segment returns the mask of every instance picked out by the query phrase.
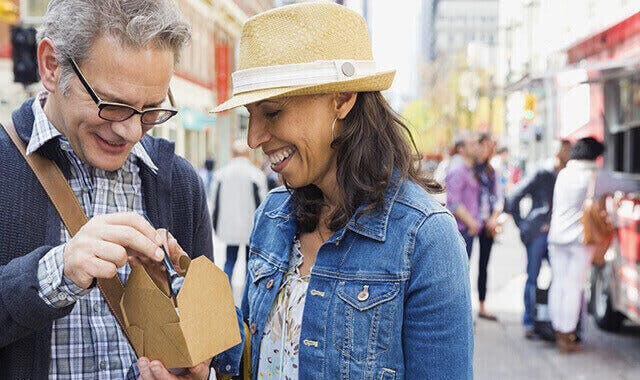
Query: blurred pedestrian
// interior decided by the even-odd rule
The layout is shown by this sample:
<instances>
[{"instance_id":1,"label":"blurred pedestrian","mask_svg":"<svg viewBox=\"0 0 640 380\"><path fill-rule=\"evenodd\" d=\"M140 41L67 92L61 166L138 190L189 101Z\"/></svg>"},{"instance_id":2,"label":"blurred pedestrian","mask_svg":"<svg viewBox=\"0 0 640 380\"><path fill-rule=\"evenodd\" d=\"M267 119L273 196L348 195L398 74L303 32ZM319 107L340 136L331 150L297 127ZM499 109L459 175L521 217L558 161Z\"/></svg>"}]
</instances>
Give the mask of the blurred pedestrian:
<instances>
[{"instance_id":1,"label":"blurred pedestrian","mask_svg":"<svg viewBox=\"0 0 640 380\"><path fill-rule=\"evenodd\" d=\"M2 187L0 198L0 379L135 379L168 378L170 374L160 361L137 357L118 318L118 305L111 309L131 271L131 265L144 265L150 273L159 273L164 255L158 246L165 244L176 268L180 269L178 258L185 252L214 259L209 215L206 211L205 191L193 166L174 153L174 144L146 133L178 113L167 101L170 82L182 49L190 39L189 27L173 0L50 0L38 31L38 68L44 90L21 105L11 116L16 145L25 148L26 157L48 163L61 170L67 179L62 185L71 194L56 192L56 200L81 207L88 220L76 234L69 220L63 221L19 150L0 127L0 150ZM238 371L241 349L240 345L215 359L199 357L203 362L187 371L183 378L208 379L211 363L227 375ZM154 227L164 227L172 233L167 242L166 232ZM73 209L61 209L60 214L73 213ZM45 172L45 178L55 179L55 174ZM82 223L82 217L71 222ZM3 122L11 115L2 115Z\"/></svg>"},{"instance_id":2,"label":"blurred pedestrian","mask_svg":"<svg viewBox=\"0 0 640 380\"><path fill-rule=\"evenodd\" d=\"M215 160L209 157L205 161L203 165L198 172L205 186L208 195L209 193L210 195L213 181L213 176L215 168Z\"/></svg>"},{"instance_id":3,"label":"blurred pedestrian","mask_svg":"<svg viewBox=\"0 0 640 380\"><path fill-rule=\"evenodd\" d=\"M379 92L390 87L395 72L379 70L374 62L365 20L350 9L331 3L305 3L276 9L253 17L244 25L240 46L240 70L234 73L234 97L216 109L220 111L245 104L250 113L248 145L263 150L288 187L272 191L256 214L243 308L253 333L251 348L254 379L313 378L319 374L328 379L347 378L472 379L473 335L467 264L462 240L456 230L454 218L429 193L443 190L439 184L419 174L415 155L406 135L408 129ZM295 70L296 76L281 76L282 64Z\"/></svg>"},{"instance_id":4,"label":"blurred pedestrian","mask_svg":"<svg viewBox=\"0 0 640 380\"><path fill-rule=\"evenodd\" d=\"M248 255L248 244L253 222L254 213L267 194L267 180L263 172L253 164L249 158L250 149L242 140L236 140L232 145L232 158L225 166L214 173L213 197L213 226L216 234L226 245L226 258L224 270L231 281L239 250L241 246L245 253L245 260Z\"/></svg>"},{"instance_id":5,"label":"blurred pedestrian","mask_svg":"<svg viewBox=\"0 0 640 380\"><path fill-rule=\"evenodd\" d=\"M583 245L582 208L590 186L597 188L598 177L596 160L604 151L604 145L590 136L579 140L572 146L567 166L558 173L555 185L553 199L553 206L548 237L549 258L553 275L549 293L549 311L553 327L556 331L556 345L561 352L572 352L581 350L581 345L578 341L576 333L582 302L582 290L591 261L592 247ZM602 194L595 193L595 198Z\"/></svg>"},{"instance_id":6,"label":"blurred pedestrian","mask_svg":"<svg viewBox=\"0 0 640 380\"><path fill-rule=\"evenodd\" d=\"M547 239L552 211L554 186L558 172L565 167L569 158L571 143L567 140L562 140L555 156L555 162L551 165L542 165L532 174L519 183L508 198L505 207L505 211L512 215L516 225L520 230L520 238L526 248L527 260L527 278L524 291L524 310L523 323L525 330L525 337L530 339L534 337L535 305L535 295L537 287L537 281L543 258L548 258ZM531 198L531 209L524 218L520 215L521 203L526 196Z\"/></svg>"},{"instance_id":7,"label":"blurred pedestrian","mask_svg":"<svg viewBox=\"0 0 640 380\"><path fill-rule=\"evenodd\" d=\"M489 162L495 152L495 143L488 134L481 134L478 138L479 150L477 163L474 168L474 172L479 184L479 197L478 218L481 228L478 233L479 255L479 264L477 285L479 296L479 308L478 317L496 322L496 317L492 314L488 313L485 306L488 264L495 237L501 229L501 220L499 217L502 212L503 206L502 198L498 196L497 189L497 180L495 171Z\"/></svg>"},{"instance_id":8,"label":"blurred pedestrian","mask_svg":"<svg viewBox=\"0 0 640 380\"><path fill-rule=\"evenodd\" d=\"M458 151L464 143L463 139L457 138L446 157L444 157L438 165L434 173L434 178L437 182L441 183L445 183L446 176L451 167L455 167L463 161L461 157L458 153Z\"/></svg>"},{"instance_id":9,"label":"blurred pedestrian","mask_svg":"<svg viewBox=\"0 0 640 380\"><path fill-rule=\"evenodd\" d=\"M503 146L497 149L496 153L490 161L491 165L495 172L497 193L501 200L505 200L510 191L511 166L509 160L509 149Z\"/></svg>"},{"instance_id":10,"label":"blurred pedestrian","mask_svg":"<svg viewBox=\"0 0 640 380\"><path fill-rule=\"evenodd\" d=\"M447 195L447 207L454 215L457 222L458 229L461 233L465 241L467 254L470 258L473 241L480 231L481 226L479 222L479 208L480 194L479 183L474 173L474 167L479 155L479 145L476 136L469 133L464 133L458 138L455 145L456 149L455 155L459 157L459 159L449 164L445 178L445 182Z\"/></svg>"}]
</instances>

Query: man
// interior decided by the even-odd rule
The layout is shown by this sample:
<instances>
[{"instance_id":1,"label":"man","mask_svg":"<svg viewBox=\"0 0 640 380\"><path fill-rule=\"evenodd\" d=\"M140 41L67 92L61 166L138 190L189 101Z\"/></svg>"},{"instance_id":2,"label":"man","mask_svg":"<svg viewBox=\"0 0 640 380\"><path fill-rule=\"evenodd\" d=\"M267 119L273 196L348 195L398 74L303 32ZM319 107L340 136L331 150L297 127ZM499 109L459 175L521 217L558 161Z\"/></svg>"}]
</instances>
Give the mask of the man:
<instances>
[{"instance_id":1,"label":"man","mask_svg":"<svg viewBox=\"0 0 640 380\"><path fill-rule=\"evenodd\" d=\"M212 258L212 237L204 190L196 172L185 160L174 155L172 142L151 138L146 132L176 114L165 104L169 83L180 51L190 37L188 27L171 0L51 0L38 35L38 66L45 92L25 102L11 117L18 133L27 146L27 154L43 156L55 162L65 175L89 221L74 237L70 237L58 214L27 164L4 131L0 132L2 190L0 194L0 334L0 378L103 379L163 379L172 377L160 362L136 357L98 289L92 285L96 278L110 278L117 274L125 283L130 270L128 262L153 264L162 260L162 252L158 247L165 240L155 228L164 227L172 233L168 246L172 257L184 251ZM239 346L213 360L221 372L238 373ZM209 360L187 371L190 378L208 378Z\"/></svg>"},{"instance_id":2,"label":"man","mask_svg":"<svg viewBox=\"0 0 640 380\"><path fill-rule=\"evenodd\" d=\"M535 294L537 286L537 280L543 258L548 257L547 248L547 240L551 216L553 199L553 190L558 172L565 167L569 158L571 143L567 140L562 140L556 154L554 163L543 165L535 171L532 175L518 183L509 197L505 205L505 211L512 215L515 223L520 230L520 237L526 248L527 258L527 279L524 292L524 301L525 309L523 319L523 323L525 330L525 337L531 340L535 335L534 328L535 314ZM528 195L531 199L531 210L523 219L520 214L520 202Z\"/></svg>"},{"instance_id":3,"label":"man","mask_svg":"<svg viewBox=\"0 0 640 380\"><path fill-rule=\"evenodd\" d=\"M239 247L243 246L248 256L248 244L253 222L253 216L261 201L266 197L267 189L267 178L249 159L249 149L245 142L238 140L232 144L232 153L233 157L226 166L214 173L214 198L213 223L217 236L227 244L225 265L224 270L231 282L233 271L237 258Z\"/></svg>"}]
</instances>

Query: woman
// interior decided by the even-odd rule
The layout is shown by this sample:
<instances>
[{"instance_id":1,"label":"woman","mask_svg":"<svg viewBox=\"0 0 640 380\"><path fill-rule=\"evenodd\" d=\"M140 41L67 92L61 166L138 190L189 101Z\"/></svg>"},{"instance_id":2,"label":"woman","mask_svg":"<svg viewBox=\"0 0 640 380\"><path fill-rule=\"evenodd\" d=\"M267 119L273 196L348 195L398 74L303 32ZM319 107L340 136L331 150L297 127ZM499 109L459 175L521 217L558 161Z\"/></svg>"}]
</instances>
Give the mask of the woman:
<instances>
[{"instance_id":1,"label":"woman","mask_svg":"<svg viewBox=\"0 0 640 380\"><path fill-rule=\"evenodd\" d=\"M463 243L452 216L427 193L442 190L435 182L421 178L405 134L406 128L378 92L390 86L395 72L377 70L372 59L368 33L363 18L346 8L330 3L307 3L280 8L255 16L244 25L240 48L240 70L233 74L234 97L216 108L216 112L245 104L250 114L248 142L253 149L261 148L287 185L271 192L256 213L252 235L243 309L251 330L251 356L253 379L368 378L385 379L472 378L473 339L467 266Z\"/></svg>"},{"instance_id":2,"label":"woman","mask_svg":"<svg viewBox=\"0 0 640 380\"><path fill-rule=\"evenodd\" d=\"M477 284L479 299L479 306L478 317L492 321L497 321L496 317L488 312L485 307L487 276L487 269L492 247L494 242L494 237L501 227L498 218L502 210L502 200L498 197L495 171L489 162L493 155L495 146L494 143L487 134L481 134L478 139L480 150L478 162L475 166L475 175L479 185L479 211L478 213L479 223L482 227L478 235L479 251L479 261L478 280Z\"/></svg>"},{"instance_id":3,"label":"woman","mask_svg":"<svg viewBox=\"0 0 640 380\"><path fill-rule=\"evenodd\" d=\"M579 140L573 145L567 166L558 173L554 189L553 207L548 238L549 258L553 275L549 293L549 310L552 324L556 333L556 345L561 352L572 352L582 350L576 334L576 327L579 321L582 302L582 292L586 274L590 266L592 251L592 247L583 245L582 208L590 185L596 189L596 197L602 194L603 185L596 188L597 158L601 156L604 150L604 145L590 137Z\"/></svg>"}]
</instances>

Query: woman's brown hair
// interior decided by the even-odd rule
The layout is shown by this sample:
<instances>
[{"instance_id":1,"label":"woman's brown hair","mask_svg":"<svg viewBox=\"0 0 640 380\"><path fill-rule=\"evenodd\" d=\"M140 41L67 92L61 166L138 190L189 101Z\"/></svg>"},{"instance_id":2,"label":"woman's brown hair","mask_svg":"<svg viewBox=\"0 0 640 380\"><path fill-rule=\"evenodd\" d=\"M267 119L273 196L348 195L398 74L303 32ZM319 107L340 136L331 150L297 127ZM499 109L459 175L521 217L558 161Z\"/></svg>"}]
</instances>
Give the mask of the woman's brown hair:
<instances>
[{"instance_id":1,"label":"woman's brown hair","mask_svg":"<svg viewBox=\"0 0 640 380\"><path fill-rule=\"evenodd\" d=\"M344 126L332 143L337 155L337 180L339 188L339 196L338 203L329 218L327 226L330 230L335 231L345 226L360 206L365 205L364 213L379 211L383 209L385 192L392 179L394 168L402 178L409 179L417 183L430 193L443 192L443 187L436 181L425 177L420 171L419 156L413 154L414 141L410 131L399 115L390 107L380 92L359 92L354 106L343 121ZM299 233L314 231L317 227L324 200L321 190L314 185L308 185L294 190L292 197Z\"/></svg>"}]
</instances>

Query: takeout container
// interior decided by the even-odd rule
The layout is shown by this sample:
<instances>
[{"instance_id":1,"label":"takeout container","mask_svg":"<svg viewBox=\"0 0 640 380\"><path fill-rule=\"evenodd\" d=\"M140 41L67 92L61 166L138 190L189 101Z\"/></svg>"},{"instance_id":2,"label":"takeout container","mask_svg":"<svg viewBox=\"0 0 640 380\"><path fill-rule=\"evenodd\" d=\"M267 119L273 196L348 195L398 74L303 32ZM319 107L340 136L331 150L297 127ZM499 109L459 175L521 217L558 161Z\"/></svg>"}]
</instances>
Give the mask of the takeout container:
<instances>
[{"instance_id":1,"label":"takeout container","mask_svg":"<svg viewBox=\"0 0 640 380\"><path fill-rule=\"evenodd\" d=\"M226 274L205 257L201 256L190 262L183 285L177 296L177 307L170 297L158 288L143 266L133 266L120 303L126 331L138 357L144 356L162 362L166 368L185 368L192 367L242 342L230 285Z\"/></svg>"}]
</instances>

